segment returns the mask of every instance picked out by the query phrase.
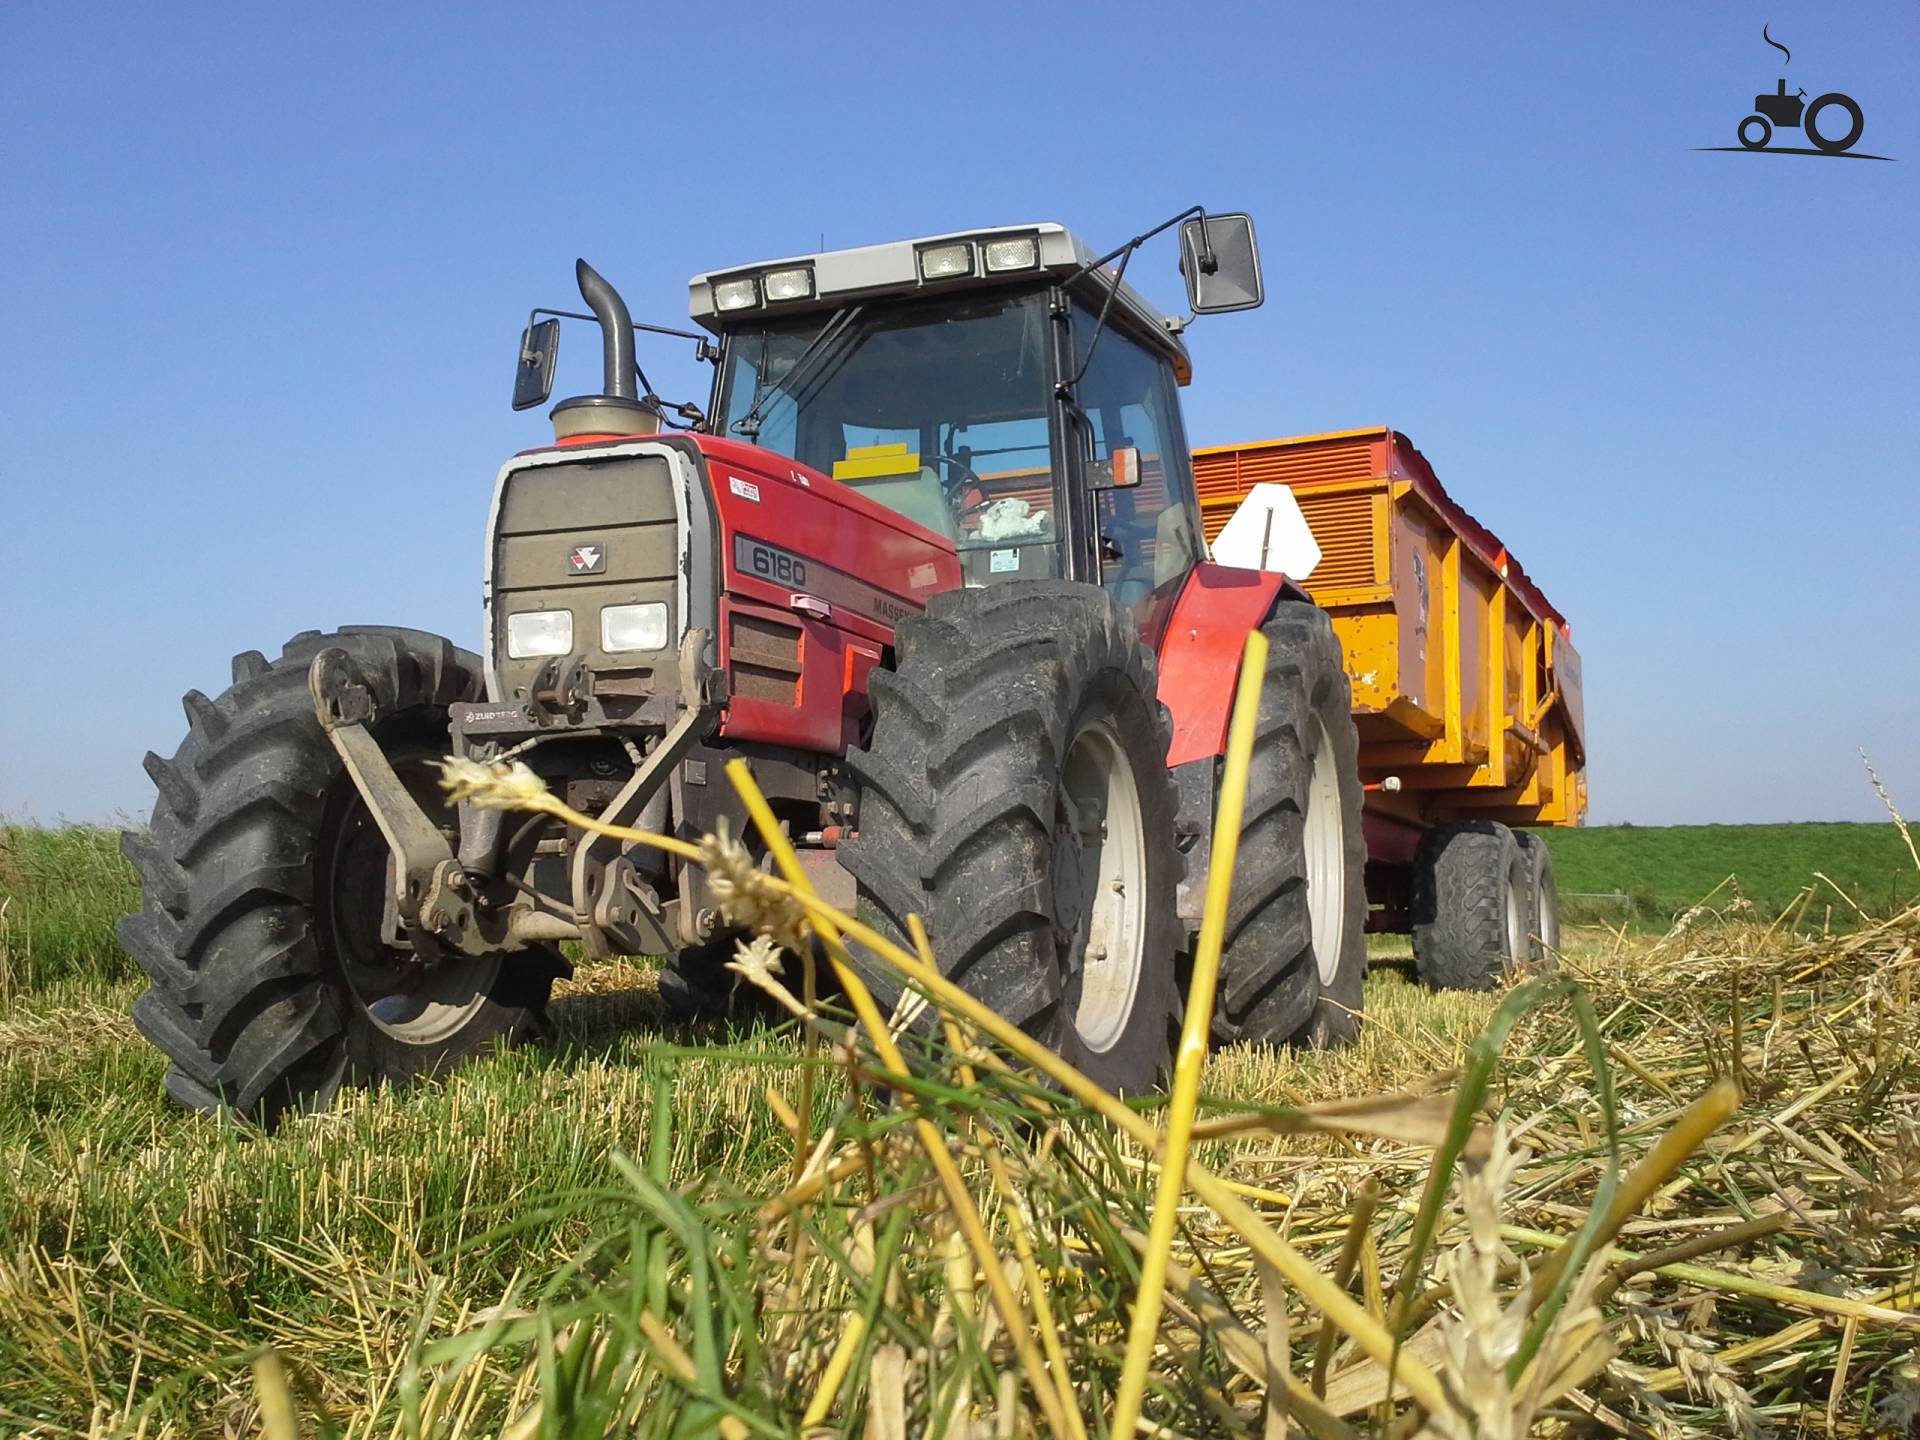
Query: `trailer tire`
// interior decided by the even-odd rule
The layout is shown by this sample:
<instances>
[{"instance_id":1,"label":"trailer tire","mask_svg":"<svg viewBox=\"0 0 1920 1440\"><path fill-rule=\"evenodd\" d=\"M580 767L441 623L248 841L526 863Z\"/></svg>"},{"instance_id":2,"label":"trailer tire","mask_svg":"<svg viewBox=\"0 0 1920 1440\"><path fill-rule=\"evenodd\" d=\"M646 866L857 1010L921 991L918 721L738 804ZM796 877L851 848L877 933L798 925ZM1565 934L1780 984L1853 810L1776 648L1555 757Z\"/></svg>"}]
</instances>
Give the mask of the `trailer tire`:
<instances>
[{"instance_id":1,"label":"trailer tire","mask_svg":"<svg viewBox=\"0 0 1920 1440\"><path fill-rule=\"evenodd\" d=\"M183 699L190 731L171 760L145 757L159 794L149 828L124 833L121 846L142 880L142 909L118 922L119 939L152 982L133 1008L137 1028L169 1057L166 1091L183 1106L211 1113L227 1110L272 1128L287 1112L326 1108L342 1084L406 1083L509 1041L541 1034L550 985L567 967L556 951L535 948L502 960L409 965L381 943L387 847L314 715L306 673L319 650L337 647L349 654L374 691L374 730L409 788L437 797L431 764L447 751L449 704L481 693L480 661L440 637L405 628L349 627L295 636L275 662L252 650L234 658L232 687L214 701L193 690Z\"/></svg>"},{"instance_id":2,"label":"trailer tire","mask_svg":"<svg viewBox=\"0 0 1920 1440\"><path fill-rule=\"evenodd\" d=\"M1550 852L1540 835L1524 830L1516 830L1513 835L1526 863L1531 907L1530 950L1533 959L1546 967L1556 964L1561 940L1557 888Z\"/></svg>"},{"instance_id":3,"label":"trailer tire","mask_svg":"<svg viewBox=\"0 0 1920 1440\"><path fill-rule=\"evenodd\" d=\"M1359 1029L1367 964L1365 862L1357 736L1339 640L1325 611L1307 602L1282 601L1263 630L1269 647L1221 960L1213 1029L1219 1040L1326 1046L1350 1041Z\"/></svg>"},{"instance_id":4,"label":"trailer tire","mask_svg":"<svg viewBox=\"0 0 1920 1440\"><path fill-rule=\"evenodd\" d=\"M1156 666L1131 617L1103 590L1066 581L1015 581L936 596L923 616L902 621L896 633L897 668L871 676L874 725L870 747L847 756L861 795L857 834L840 844L839 858L858 884L860 918L911 953L907 916L922 916L942 972L1109 1089L1136 1093L1156 1085L1167 1063L1178 1004L1176 891L1184 866L1175 844L1175 801L1166 763L1171 724L1156 697ZM861 973L884 1006L896 1004L903 986L892 967L856 948Z\"/></svg>"},{"instance_id":5,"label":"trailer tire","mask_svg":"<svg viewBox=\"0 0 1920 1440\"><path fill-rule=\"evenodd\" d=\"M1424 836L1415 860L1412 894L1413 944L1416 967L1421 979L1434 988L1486 991L1496 987L1508 971L1532 958L1528 936L1532 912L1530 871L1512 830L1494 821L1463 821L1435 827Z\"/></svg>"}]
</instances>

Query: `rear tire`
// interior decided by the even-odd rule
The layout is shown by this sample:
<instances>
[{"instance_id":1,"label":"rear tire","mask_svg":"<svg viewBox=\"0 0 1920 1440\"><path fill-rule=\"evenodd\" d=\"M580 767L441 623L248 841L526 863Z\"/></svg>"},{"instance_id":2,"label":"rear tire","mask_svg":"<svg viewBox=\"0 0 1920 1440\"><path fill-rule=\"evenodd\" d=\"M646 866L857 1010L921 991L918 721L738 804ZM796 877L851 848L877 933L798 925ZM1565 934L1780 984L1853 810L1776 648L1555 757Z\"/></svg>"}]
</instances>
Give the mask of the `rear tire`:
<instances>
[{"instance_id":1,"label":"rear tire","mask_svg":"<svg viewBox=\"0 0 1920 1440\"><path fill-rule=\"evenodd\" d=\"M898 668L872 677L874 725L871 747L847 758L862 793L858 834L840 845L840 861L858 882L861 918L908 950L906 916L921 914L943 972L1110 1090L1149 1090L1164 1071L1178 1002L1176 889L1183 867L1174 843L1174 797L1165 762L1171 727L1156 697L1156 667L1131 618L1100 590L1066 581L1019 581L936 596L924 616L902 622L897 631ZM903 986L890 966L865 956L862 971L884 1004L895 1003Z\"/></svg>"},{"instance_id":2,"label":"rear tire","mask_svg":"<svg viewBox=\"0 0 1920 1440\"><path fill-rule=\"evenodd\" d=\"M1836 92L1822 95L1810 102L1802 119L1803 132L1814 147L1828 154L1842 154L1861 138L1864 126L1863 112L1857 102L1845 95ZM1849 118L1849 128L1842 136L1830 137L1823 136L1817 127L1817 116L1829 107L1837 107L1845 111Z\"/></svg>"},{"instance_id":3,"label":"rear tire","mask_svg":"<svg viewBox=\"0 0 1920 1440\"><path fill-rule=\"evenodd\" d=\"M1530 872L1512 830L1497 822L1467 821L1438 826L1425 835L1416 858L1413 885L1413 945L1417 971L1425 982L1439 989L1492 990L1509 970L1531 958L1529 935L1532 912Z\"/></svg>"},{"instance_id":4,"label":"rear tire","mask_svg":"<svg viewBox=\"0 0 1920 1440\"><path fill-rule=\"evenodd\" d=\"M1363 794L1358 772L1358 741L1340 645L1326 612L1306 602L1282 602L1263 630L1269 649L1220 970L1214 1030L1220 1040L1325 1046L1350 1041L1359 1029L1366 969Z\"/></svg>"},{"instance_id":5,"label":"rear tire","mask_svg":"<svg viewBox=\"0 0 1920 1440\"><path fill-rule=\"evenodd\" d=\"M424 802L439 803L432 762L447 752L449 704L481 693L480 661L442 638L404 628L348 627L335 634L298 635L272 663L255 650L234 658L234 685L216 701L192 690L184 699L190 731L171 761L149 753L145 763L160 792L149 829L124 833L121 847L141 875L142 910L118 923L119 938L153 983L133 1008L137 1027L170 1058L165 1088L178 1103L207 1112L228 1109L271 1126L289 1111L325 1108L343 1084L403 1083L444 1069L501 1043L542 1034L547 994L566 962L541 948L483 962L459 957L424 966L382 943L387 847L314 714L306 673L317 652L334 646L349 653L374 690L374 731L408 787Z\"/></svg>"},{"instance_id":6,"label":"rear tire","mask_svg":"<svg viewBox=\"0 0 1920 1440\"><path fill-rule=\"evenodd\" d=\"M1561 940L1557 888L1550 852L1543 839L1535 833L1519 830L1513 833L1527 866L1531 907L1531 948L1534 959L1549 965L1555 963Z\"/></svg>"}]
</instances>

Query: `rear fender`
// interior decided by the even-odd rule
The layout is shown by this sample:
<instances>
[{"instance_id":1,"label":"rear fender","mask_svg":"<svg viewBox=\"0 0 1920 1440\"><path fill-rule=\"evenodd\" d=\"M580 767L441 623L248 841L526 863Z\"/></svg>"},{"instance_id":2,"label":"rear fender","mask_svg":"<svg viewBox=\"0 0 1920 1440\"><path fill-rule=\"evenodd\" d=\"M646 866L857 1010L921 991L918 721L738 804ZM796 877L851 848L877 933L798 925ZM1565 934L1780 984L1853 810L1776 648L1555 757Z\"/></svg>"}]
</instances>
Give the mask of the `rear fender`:
<instances>
[{"instance_id":1,"label":"rear fender","mask_svg":"<svg viewBox=\"0 0 1920 1440\"><path fill-rule=\"evenodd\" d=\"M1171 768L1222 755L1246 636L1266 622L1279 599L1310 599L1306 592L1281 574L1209 564L1197 565L1186 581L1159 639L1159 698L1171 714L1174 734L1167 761Z\"/></svg>"}]
</instances>

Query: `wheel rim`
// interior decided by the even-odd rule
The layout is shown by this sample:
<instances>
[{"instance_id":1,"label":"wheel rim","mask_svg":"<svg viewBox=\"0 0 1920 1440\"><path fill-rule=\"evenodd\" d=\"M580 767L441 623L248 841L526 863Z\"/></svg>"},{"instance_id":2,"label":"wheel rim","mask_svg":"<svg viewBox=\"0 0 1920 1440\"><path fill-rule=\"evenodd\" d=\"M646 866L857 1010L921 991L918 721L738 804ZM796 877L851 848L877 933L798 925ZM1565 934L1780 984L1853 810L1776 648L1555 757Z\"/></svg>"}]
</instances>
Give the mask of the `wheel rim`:
<instances>
[{"instance_id":1,"label":"wheel rim","mask_svg":"<svg viewBox=\"0 0 1920 1440\"><path fill-rule=\"evenodd\" d=\"M1316 966L1321 984L1330 986L1339 970L1345 926L1346 898L1345 825L1337 758L1324 722L1315 714L1310 727L1310 772L1303 838L1307 881L1306 897Z\"/></svg>"},{"instance_id":2,"label":"wheel rim","mask_svg":"<svg viewBox=\"0 0 1920 1440\"><path fill-rule=\"evenodd\" d=\"M413 960L411 953L383 943L384 889L389 882L389 850L385 839L356 789L332 834L323 893L325 931L353 1000L377 1029L404 1043L427 1046L457 1033L487 1000L501 963L499 955L477 958L454 955L430 964ZM452 820L430 760L419 757L395 757L395 770L407 790L438 823Z\"/></svg>"},{"instance_id":3,"label":"wheel rim","mask_svg":"<svg viewBox=\"0 0 1920 1440\"><path fill-rule=\"evenodd\" d=\"M1081 898L1079 922L1073 942L1081 957L1081 983L1074 1024L1084 1045L1097 1053L1111 1048L1123 1034L1132 1015L1145 962L1147 878L1145 829L1138 787L1130 759L1108 722L1100 720L1080 732L1069 748L1062 772L1062 809Z\"/></svg>"},{"instance_id":4,"label":"wheel rim","mask_svg":"<svg viewBox=\"0 0 1920 1440\"><path fill-rule=\"evenodd\" d=\"M1539 933L1544 946L1557 951L1560 943L1560 928L1557 905L1557 889L1550 880L1544 880L1539 889Z\"/></svg>"},{"instance_id":5,"label":"wheel rim","mask_svg":"<svg viewBox=\"0 0 1920 1440\"><path fill-rule=\"evenodd\" d=\"M1528 918L1524 901L1526 887L1515 885L1510 877L1506 890L1506 911L1507 955L1510 960L1517 963L1527 957L1528 951Z\"/></svg>"}]
</instances>

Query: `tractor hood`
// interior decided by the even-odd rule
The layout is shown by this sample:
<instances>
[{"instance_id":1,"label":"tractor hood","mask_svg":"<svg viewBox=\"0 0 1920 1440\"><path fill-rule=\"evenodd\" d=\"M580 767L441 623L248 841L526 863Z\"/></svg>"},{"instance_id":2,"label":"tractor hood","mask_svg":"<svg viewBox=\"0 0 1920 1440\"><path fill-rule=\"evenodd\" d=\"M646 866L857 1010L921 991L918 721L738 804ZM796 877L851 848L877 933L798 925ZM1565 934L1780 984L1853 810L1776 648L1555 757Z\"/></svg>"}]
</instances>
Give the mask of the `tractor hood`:
<instances>
[{"instance_id":1,"label":"tractor hood","mask_svg":"<svg viewBox=\"0 0 1920 1440\"><path fill-rule=\"evenodd\" d=\"M840 745L845 693L880 659L898 620L921 610L930 596L962 583L954 544L841 483L764 448L718 437L683 434L554 446L517 455L499 474L488 529L485 597L489 634L488 688L493 701L525 701L569 672L611 719L627 718L669 696L678 682L675 657L689 627L715 637L709 661L728 673L726 732L822 749ZM817 665L826 651L843 657L830 671ZM839 680L829 696L819 678L830 673Z\"/></svg>"}]
</instances>

